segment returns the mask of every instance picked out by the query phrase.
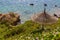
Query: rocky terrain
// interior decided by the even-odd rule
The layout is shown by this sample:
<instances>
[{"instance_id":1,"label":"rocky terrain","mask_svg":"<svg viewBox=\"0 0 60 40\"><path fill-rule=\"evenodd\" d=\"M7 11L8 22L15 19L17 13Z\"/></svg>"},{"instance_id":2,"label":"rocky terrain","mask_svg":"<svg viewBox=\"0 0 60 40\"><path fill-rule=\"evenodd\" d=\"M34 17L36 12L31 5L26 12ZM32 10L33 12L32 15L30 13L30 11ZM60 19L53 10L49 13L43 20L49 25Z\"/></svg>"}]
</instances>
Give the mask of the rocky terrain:
<instances>
[{"instance_id":1,"label":"rocky terrain","mask_svg":"<svg viewBox=\"0 0 60 40\"><path fill-rule=\"evenodd\" d=\"M21 18L20 20L20 15L18 13L11 12L4 14L0 14L0 22L1 24L5 23L13 25L17 25L17 24L22 22L20 22Z\"/></svg>"}]
</instances>

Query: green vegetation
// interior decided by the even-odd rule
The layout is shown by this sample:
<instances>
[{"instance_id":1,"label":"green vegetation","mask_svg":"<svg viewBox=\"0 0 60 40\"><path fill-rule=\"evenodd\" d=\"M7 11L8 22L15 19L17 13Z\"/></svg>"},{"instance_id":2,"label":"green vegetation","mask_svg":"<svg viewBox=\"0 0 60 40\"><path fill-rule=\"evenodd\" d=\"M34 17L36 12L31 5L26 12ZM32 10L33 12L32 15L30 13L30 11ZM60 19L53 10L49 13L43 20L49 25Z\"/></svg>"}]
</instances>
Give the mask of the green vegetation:
<instances>
[{"instance_id":1,"label":"green vegetation","mask_svg":"<svg viewBox=\"0 0 60 40\"><path fill-rule=\"evenodd\" d=\"M46 24L43 31L41 28L41 24L36 23L31 21L32 20L27 21L23 24L20 24L15 26L11 26L6 23L0 24L0 40L37 40L35 39L42 40L60 40L60 18L55 24L47 25Z\"/></svg>"}]
</instances>

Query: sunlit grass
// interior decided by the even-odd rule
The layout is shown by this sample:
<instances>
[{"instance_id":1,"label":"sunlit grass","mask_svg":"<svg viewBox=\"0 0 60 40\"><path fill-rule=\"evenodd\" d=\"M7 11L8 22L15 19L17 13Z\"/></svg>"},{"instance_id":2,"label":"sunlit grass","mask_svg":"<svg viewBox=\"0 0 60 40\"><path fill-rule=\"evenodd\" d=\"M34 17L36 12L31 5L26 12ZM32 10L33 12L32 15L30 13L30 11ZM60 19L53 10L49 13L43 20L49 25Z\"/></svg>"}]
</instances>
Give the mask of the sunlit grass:
<instances>
[{"instance_id":1,"label":"sunlit grass","mask_svg":"<svg viewBox=\"0 0 60 40\"><path fill-rule=\"evenodd\" d=\"M22 24L15 26L8 26L5 24L0 24L0 40L33 40L37 39L42 40L58 40L59 39L60 40L60 18L56 23L49 25L45 25L44 29L45 28L44 30L41 30L41 24L36 23L31 21L32 20L27 21L23 24Z\"/></svg>"}]
</instances>

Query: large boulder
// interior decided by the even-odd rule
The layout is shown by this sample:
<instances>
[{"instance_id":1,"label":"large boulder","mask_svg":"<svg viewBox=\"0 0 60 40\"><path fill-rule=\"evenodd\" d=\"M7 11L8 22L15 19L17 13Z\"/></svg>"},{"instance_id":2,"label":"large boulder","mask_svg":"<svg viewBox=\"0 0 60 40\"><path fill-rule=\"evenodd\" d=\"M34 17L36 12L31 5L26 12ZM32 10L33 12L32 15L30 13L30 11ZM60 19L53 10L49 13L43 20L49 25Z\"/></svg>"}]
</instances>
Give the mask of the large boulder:
<instances>
[{"instance_id":1,"label":"large boulder","mask_svg":"<svg viewBox=\"0 0 60 40\"><path fill-rule=\"evenodd\" d=\"M6 23L12 25L16 25L20 23L21 23L20 20L20 15L16 13L12 12L10 12L6 14L0 14L0 23L3 24L1 23Z\"/></svg>"}]
</instances>

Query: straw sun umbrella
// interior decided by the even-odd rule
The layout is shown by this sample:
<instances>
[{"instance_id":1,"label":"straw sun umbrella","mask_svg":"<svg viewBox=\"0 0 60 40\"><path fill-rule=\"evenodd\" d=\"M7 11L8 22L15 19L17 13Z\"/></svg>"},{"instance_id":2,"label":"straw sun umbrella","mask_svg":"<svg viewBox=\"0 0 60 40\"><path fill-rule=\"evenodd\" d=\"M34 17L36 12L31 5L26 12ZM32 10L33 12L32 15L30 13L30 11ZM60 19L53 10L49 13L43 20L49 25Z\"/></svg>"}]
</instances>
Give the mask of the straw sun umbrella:
<instances>
[{"instance_id":1,"label":"straw sun umbrella","mask_svg":"<svg viewBox=\"0 0 60 40\"><path fill-rule=\"evenodd\" d=\"M44 11L44 13L41 13L33 15L31 18L32 21L42 24L50 24L54 23L59 19L55 17L48 14Z\"/></svg>"},{"instance_id":2,"label":"straw sun umbrella","mask_svg":"<svg viewBox=\"0 0 60 40\"><path fill-rule=\"evenodd\" d=\"M31 20L35 22L40 23L42 28L44 28L44 25L47 24L52 24L56 22L57 22L58 18L55 17L50 15L46 12L46 8L44 8L44 12L42 13L36 14L31 17ZM45 6L47 6L46 3Z\"/></svg>"}]
</instances>

